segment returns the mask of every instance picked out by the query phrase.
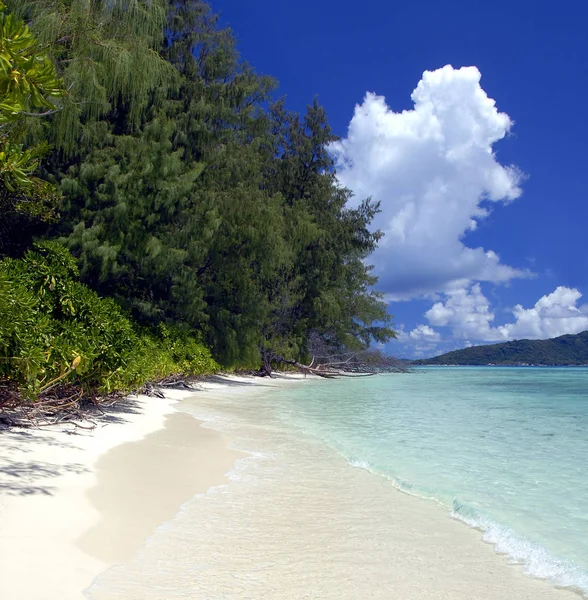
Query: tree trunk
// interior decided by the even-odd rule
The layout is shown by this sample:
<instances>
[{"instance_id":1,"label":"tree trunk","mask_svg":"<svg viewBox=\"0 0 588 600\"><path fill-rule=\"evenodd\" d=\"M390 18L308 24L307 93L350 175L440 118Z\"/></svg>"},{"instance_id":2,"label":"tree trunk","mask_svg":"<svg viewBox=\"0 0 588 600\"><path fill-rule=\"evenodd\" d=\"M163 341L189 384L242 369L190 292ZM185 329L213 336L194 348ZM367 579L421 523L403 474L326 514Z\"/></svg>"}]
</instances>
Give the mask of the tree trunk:
<instances>
[{"instance_id":1,"label":"tree trunk","mask_svg":"<svg viewBox=\"0 0 588 600\"><path fill-rule=\"evenodd\" d=\"M260 369L260 376L265 376L272 377L272 366L271 364L273 356L269 351L262 351L262 359L263 363Z\"/></svg>"}]
</instances>

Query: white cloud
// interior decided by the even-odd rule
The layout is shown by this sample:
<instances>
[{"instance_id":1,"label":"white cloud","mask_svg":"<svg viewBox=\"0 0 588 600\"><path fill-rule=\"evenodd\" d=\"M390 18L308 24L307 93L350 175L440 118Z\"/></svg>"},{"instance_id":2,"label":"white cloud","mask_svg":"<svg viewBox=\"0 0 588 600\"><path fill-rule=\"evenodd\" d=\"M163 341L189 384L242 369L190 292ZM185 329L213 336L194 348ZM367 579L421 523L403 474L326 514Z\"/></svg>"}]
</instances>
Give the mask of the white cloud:
<instances>
[{"instance_id":1,"label":"white cloud","mask_svg":"<svg viewBox=\"0 0 588 600\"><path fill-rule=\"evenodd\" d=\"M582 296L578 290L560 286L551 294L544 296L531 309L525 309L519 304L512 310L517 322L500 328L509 339L532 338L544 338L555 337L560 335L578 333L588 329L588 306L584 305L579 307L575 306Z\"/></svg>"},{"instance_id":2,"label":"white cloud","mask_svg":"<svg viewBox=\"0 0 588 600\"><path fill-rule=\"evenodd\" d=\"M418 341L435 342L440 341L440 334L434 330L430 327L426 325L421 324L411 331L408 335L411 340Z\"/></svg>"},{"instance_id":3,"label":"white cloud","mask_svg":"<svg viewBox=\"0 0 588 600\"><path fill-rule=\"evenodd\" d=\"M512 125L508 115L497 110L480 85L480 72L474 66L455 69L449 65L435 71L426 71L411 96L415 108L397 113L388 107L384 97L369 92L361 105L357 105L346 138L331 145L330 149L336 161L339 182L354 191L358 199L370 196L381 201L382 212L376 219L375 225L386 233L373 257L381 288L396 298L407 298L444 290L459 283L463 285L473 280L499 282L529 274L501 263L498 255L491 250L467 247L463 239L465 234L477 227L477 222L488 215L488 205L493 202L508 202L520 196L520 174L514 167L501 165L492 150L493 144L505 137Z\"/></svg>"},{"instance_id":4,"label":"white cloud","mask_svg":"<svg viewBox=\"0 0 588 600\"><path fill-rule=\"evenodd\" d=\"M403 324L396 328L396 332L397 334L396 339L401 342L437 342L441 340L440 334L429 326L424 324L420 324L409 332L406 332Z\"/></svg>"},{"instance_id":5,"label":"white cloud","mask_svg":"<svg viewBox=\"0 0 588 600\"><path fill-rule=\"evenodd\" d=\"M405 332L403 324L396 328L397 335L396 340L406 348L410 348L410 355L414 357L419 357L428 356L437 353L437 346L441 341L441 337L440 333L436 331L429 326L424 324L420 324L409 332Z\"/></svg>"},{"instance_id":6,"label":"white cloud","mask_svg":"<svg viewBox=\"0 0 588 600\"><path fill-rule=\"evenodd\" d=\"M483 295L479 282L468 288L458 288L449 292L445 301L435 303L424 315L432 326L450 326L455 337L462 339L473 339L489 341L500 337L498 333L492 330L490 325L495 316L490 307L489 300Z\"/></svg>"},{"instance_id":7,"label":"white cloud","mask_svg":"<svg viewBox=\"0 0 588 600\"><path fill-rule=\"evenodd\" d=\"M576 306L582 295L578 290L560 286L551 293L540 298L533 307L526 309L517 304L512 310L514 322L492 327L495 316L491 309L489 301L482 292L479 283L468 289L460 288L450 291L444 301L436 303L424 314L431 325L451 327L454 338L490 342L505 341L524 338L535 339L544 339L566 334L574 334L588 329L588 305Z\"/></svg>"}]
</instances>

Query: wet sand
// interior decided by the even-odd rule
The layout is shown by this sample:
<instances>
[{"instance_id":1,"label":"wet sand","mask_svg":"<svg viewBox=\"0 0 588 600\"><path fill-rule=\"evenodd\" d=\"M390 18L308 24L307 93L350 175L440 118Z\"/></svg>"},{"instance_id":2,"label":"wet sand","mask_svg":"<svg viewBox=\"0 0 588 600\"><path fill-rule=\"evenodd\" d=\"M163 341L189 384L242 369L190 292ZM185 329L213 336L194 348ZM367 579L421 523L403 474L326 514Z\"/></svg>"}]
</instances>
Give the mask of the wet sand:
<instances>
[{"instance_id":1,"label":"wet sand","mask_svg":"<svg viewBox=\"0 0 588 600\"><path fill-rule=\"evenodd\" d=\"M145 600L270 598L274 600L379 598L465 600L577 600L578 595L532 578L481 541L481 533L449 518L444 510L430 502L388 488L381 478L351 465L316 441L298 439L277 423L265 422L249 405L260 393L273 394L273 388L294 384L288 379L271 381L249 378L218 379L201 385L198 393L174 393L166 400L139 398L115 421L83 434L16 430L0 433L0 598L10 600L82 600L94 580L98 582L89 594L96 600ZM211 414L220 406L225 417L238 416L228 428L211 429L215 421L203 424L193 416ZM237 478L226 479L236 463L244 465ZM248 455L230 448L234 440Z\"/></svg>"}]
</instances>

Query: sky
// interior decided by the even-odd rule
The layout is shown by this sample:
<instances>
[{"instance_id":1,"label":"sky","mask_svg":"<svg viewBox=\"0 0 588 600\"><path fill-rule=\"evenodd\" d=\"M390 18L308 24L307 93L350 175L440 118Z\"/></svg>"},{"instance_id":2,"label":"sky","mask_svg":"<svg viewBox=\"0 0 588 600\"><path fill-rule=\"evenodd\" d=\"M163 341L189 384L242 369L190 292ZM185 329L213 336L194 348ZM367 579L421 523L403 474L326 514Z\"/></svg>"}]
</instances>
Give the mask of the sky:
<instances>
[{"instance_id":1,"label":"sky","mask_svg":"<svg viewBox=\"0 0 588 600\"><path fill-rule=\"evenodd\" d=\"M358 200L369 195L380 201L382 210L374 225L386 234L370 260L380 280L376 288L384 293L399 337L386 345L386 352L401 357L429 356L472 345L527 338L541 339L588 329L587 159L588 123L588 38L586 31L588 4L582 1L496 0L492 2L471 0L393 2L389 0L370 0L360 3L343 0L300 0L296 2L212 0L212 7L234 31L242 57L261 73L274 76L289 108L302 113L315 96L326 109L332 129L341 139L330 148L336 163L339 182L354 191Z\"/></svg>"}]
</instances>

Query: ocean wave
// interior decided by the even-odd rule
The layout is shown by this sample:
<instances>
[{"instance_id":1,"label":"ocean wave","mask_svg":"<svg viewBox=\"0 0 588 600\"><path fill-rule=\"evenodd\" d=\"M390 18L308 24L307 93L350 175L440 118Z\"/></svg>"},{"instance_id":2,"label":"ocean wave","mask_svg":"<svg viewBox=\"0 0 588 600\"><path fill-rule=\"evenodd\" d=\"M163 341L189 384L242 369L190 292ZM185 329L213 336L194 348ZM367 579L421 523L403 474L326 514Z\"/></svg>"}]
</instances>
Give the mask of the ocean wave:
<instances>
[{"instance_id":1,"label":"ocean wave","mask_svg":"<svg viewBox=\"0 0 588 600\"><path fill-rule=\"evenodd\" d=\"M359 459L351 458L350 460L349 458L349 463L352 467L367 470L373 472L374 472L370 463L367 461Z\"/></svg>"},{"instance_id":2,"label":"ocean wave","mask_svg":"<svg viewBox=\"0 0 588 600\"><path fill-rule=\"evenodd\" d=\"M376 475L383 477L389 481L395 488L404 493L421 498L434 501L439 504L446 505L433 491L418 486L394 476L368 461L352 457L347 459L350 466L368 471Z\"/></svg>"},{"instance_id":3,"label":"ocean wave","mask_svg":"<svg viewBox=\"0 0 588 600\"><path fill-rule=\"evenodd\" d=\"M588 573L576 565L553 556L547 549L521 536L509 527L497 522L482 514L474 508L455 499L450 505L437 494L387 473L368 461L355 457L346 459L352 467L366 470L376 475L386 478L395 488L404 493L433 501L448 509L450 516L470 527L482 531L484 541L493 545L496 552L508 556L510 562L522 565L526 573L537 578L546 580L558 587L571 588L581 593L584 597L588 597Z\"/></svg>"},{"instance_id":4,"label":"ocean wave","mask_svg":"<svg viewBox=\"0 0 588 600\"><path fill-rule=\"evenodd\" d=\"M451 516L471 527L482 531L484 541L493 545L497 552L508 556L511 562L522 565L526 573L535 577L549 581L556 586L572 588L581 591L583 595L588 595L588 573L577 566L554 556L545 548L521 536L509 527L497 522L464 503L454 500Z\"/></svg>"}]
</instances>

